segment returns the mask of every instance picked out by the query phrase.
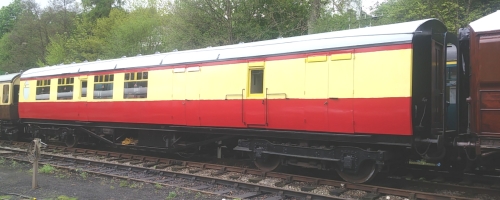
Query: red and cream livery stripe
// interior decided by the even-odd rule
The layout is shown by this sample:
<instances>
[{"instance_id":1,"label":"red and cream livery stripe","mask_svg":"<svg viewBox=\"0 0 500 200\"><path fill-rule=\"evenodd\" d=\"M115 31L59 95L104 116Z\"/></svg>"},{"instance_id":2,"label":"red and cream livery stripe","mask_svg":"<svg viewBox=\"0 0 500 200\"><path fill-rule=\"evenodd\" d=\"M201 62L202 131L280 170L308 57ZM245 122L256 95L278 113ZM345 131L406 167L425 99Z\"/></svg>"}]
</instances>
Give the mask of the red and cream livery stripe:
<instances>
[{"instance_id":1,"label":"red and cream livery stripe","mask_svg":"<svg viewBox=\"0 0 500 200\"><path fill-rule=\"evenodd\" d=\"M107 122L186 125L192 126L243 127L253 126L277 129L347 133L360 133L406 135L412 135L411 120L411 87L412 55L411 44L404 44L346 50L261 58L255 62L240 60L198 64L191 66L162 66L149 69L148 88L148 99L123 99L124 72L137 71L147 71L143 69L125 69L103 72L91 72L83 74L52 76L51 91L57 91L57 77L75 77L74 92L74 100L56 100L56 93L52 92L48 101L35 101L36 76L21 81L21 92L28 92L21 98L19 107L21 118ZM88 92L87 98L79 98L80 79L85 78L89 81L87 91L93 91L93 76L99 74L115 74L113 99L93 99L93 92ZM249 94L249 71L255 68L264 69L264 93L259 95ZM190 72L174 73L174 68L201 67Z\"/></svg>"}]
</instances>

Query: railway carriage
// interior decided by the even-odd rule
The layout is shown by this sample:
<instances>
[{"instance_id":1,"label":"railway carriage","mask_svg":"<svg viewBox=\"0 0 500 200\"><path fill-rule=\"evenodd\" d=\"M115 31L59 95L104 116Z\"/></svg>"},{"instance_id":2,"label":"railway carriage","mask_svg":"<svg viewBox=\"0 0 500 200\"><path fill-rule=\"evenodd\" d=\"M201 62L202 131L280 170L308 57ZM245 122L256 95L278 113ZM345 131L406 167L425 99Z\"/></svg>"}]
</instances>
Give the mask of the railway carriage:
<instances>
[{"instance_id":1,"label":"railway carriage","mask_svg":"<svg viewBox=\"0 0 500 200\"><path fill-rule=\"evenodd\" d=\"M369 181L379 172L393 165L406 164L409 159L422 159L454 165L464 153L476 149L475 137L471 134L462 134L466 131L461 123L448 124L447 101L454 97L458 113L463 113L466 92L465 71L457 67L457 95L451 96L446 84L446 58L448 45L460 46L455 35L448 32L444 24L434 18L410 22L256 42L173 52L30 69L20 75L19 117L25 126L22 132L30 137L62 140L70 147L82 143L101 143L117 147L127 147L168 152L200 147L206 145L220 148L221 142L235 151L246 153L255 160L256 167L270 172L280 165L291 165L337 171L341 177L350 182L361 183ZM465 115L456 114L456 121L463 122ZM462 64L458 58L458 67Z\"/></svg>"},{"instance_id":2,"label":"railway carriage","mask_svg":"<svg viewBox=\"0 0 500 200\"><path fill-rule=\"evenodd\" d=\"M17 134L21 127L19 122L18 103L19 86L20 78L20 73L13 73L13 74L0 75L0 101L0 137L4 136L15 141Z\"/></svg>"},{"instance_id":3,"label":"railway carriage","mask_svg":"<svg viewBox=\"0 0 500 200\"><path fill-rule=\"evenodd\" d=\"M459 49L458 56L459 72L463 74L461 83L463 88L461 92L461 98L466 99L466 103L461 104L459 112L463 116L459 118L461 127L460 128L475 136L475 140L466 140L461 144L476 147L475 155L471 155L472 159L477 159L484 163L482 167L492 170L498 169L500 165L500 68L500 24L497 22L500 17L500 9L498 11L472 22L465 28L459 30Z\"/></svg>"}]
</instances>

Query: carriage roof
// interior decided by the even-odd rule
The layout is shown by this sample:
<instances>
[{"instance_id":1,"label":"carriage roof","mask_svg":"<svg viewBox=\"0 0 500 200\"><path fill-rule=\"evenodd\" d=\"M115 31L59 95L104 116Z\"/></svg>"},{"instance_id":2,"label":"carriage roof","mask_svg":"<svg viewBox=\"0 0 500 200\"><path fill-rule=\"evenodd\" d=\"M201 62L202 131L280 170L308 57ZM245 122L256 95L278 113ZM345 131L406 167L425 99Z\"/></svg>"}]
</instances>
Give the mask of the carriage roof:
<instances>
[{"instance_id":1,"label":"carriage roof","mask_svg":"<svg viewBox=\"0 0 500 200\"><path fill-rule=\"evenodd\" d=\"M13 82L14 80L20 73L14 73L12 74L0 75L0 82Z\"/></svg>"},{"instance_id":2,"label":"carriage roof","mask_svg":"<svg viewBox=\"0 0 500 200\"><path fill-rule=\"evenodd\" d=\"M21 78L27 78L91 72L142 67L150 67L172 65L178 65L201 62L209 62L258 57L269 55L283 55L293 53L308 52L320 50L331 50L356 47L371 46L385 44L390 44L407 43L411 41L415 32L420 30L425 23L432 22L440 22L435 19L426 19L416 21L394 24L339 31L276 39L247 43L228 45L217 47L146 55L88 62L36 68L28 70L22 74Z\"/></svg>"},{"instance_id":3,"label":"carriage roof","mask_svg":"<svg viewBox=\"0 0 500 200\"><path fill-rule=\"evenodd\" d=\"M500 23L497 21L500 20L500 9L495 12L490 14L470 23L469 25L473 30L474 32L478 33L483 32L487 32L491 31L500 30Z\"/></svg>"}]
</instances>

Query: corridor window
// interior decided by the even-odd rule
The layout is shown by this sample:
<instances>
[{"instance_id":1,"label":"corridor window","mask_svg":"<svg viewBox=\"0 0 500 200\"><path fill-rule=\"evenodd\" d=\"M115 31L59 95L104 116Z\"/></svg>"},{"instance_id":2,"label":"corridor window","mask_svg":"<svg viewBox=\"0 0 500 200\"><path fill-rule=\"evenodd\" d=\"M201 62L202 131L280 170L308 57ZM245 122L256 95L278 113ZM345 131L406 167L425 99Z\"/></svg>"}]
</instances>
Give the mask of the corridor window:
<instances>
[{"instance_id":1,"label":"corridor window","mask_svg":"<svg viewBox=\"0 0 500 200\"><path fill-rule=\"evenodd\" d=\"M49 100L50 94L50 79L46 80L37 80L36 95L36 100Z\"/></svg>"},{"instance_id":2,"label":"corridor window","mask_svg":"<svg viewBox=\"0 0 500 200\"><path fill-rule=\"evenodd\" d=\"M104 75L94 76L94 99L112 99L113 97L113 87L114 75L112 74L110 75Z\"/></svg>"},{"instance_id":3,"label":"corridor window","mask_svg":"<svg viewBox=\"0 0 500 200\"><path fill-rule=\"evenodd\" d=\"M147 98L148 78L148 72L133 72L131 73L127 73L125 74L124 87L124 99L143 98Z\"/></svg>"}]
</instances>

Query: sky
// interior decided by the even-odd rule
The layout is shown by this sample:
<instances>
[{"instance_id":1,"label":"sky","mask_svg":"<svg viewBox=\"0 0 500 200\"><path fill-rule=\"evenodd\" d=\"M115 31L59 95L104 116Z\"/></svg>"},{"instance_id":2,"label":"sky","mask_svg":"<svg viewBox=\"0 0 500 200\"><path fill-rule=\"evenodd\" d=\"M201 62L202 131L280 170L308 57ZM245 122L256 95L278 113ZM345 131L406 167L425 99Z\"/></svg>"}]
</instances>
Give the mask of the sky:
<instances>
[{"instance_id":1,"label":"sky","mask_svg":"<svg viewBox=\"0 0 500 200\"><path fill-rule=\"evenodd\" d=\"M48 4L49 0L35 0L35 2L37 2L40 6L42 8L46 7ZM6 6L10 4L10 3L14 1L12 0L0 0L0 7Z\"/></svg>"},{"instance_id":2,"label":"sky","mask_svg":"<svg viewBox=\"0 0 500 200\"><path fill-rule=\"evenodd\" d=\"M370 13L369 7L373 5L377 2L377 1L382 2L386 0L362 0L363 4L363 9L364 11ZM48 4L49 0L35 0L40 6L42 8L46 7L49 3ZM0 7L6 6L10 4L13 0L0 0Z\"/></svg>"}]
</instances>

